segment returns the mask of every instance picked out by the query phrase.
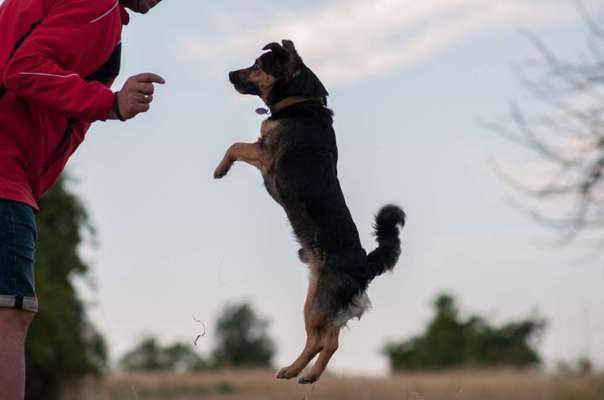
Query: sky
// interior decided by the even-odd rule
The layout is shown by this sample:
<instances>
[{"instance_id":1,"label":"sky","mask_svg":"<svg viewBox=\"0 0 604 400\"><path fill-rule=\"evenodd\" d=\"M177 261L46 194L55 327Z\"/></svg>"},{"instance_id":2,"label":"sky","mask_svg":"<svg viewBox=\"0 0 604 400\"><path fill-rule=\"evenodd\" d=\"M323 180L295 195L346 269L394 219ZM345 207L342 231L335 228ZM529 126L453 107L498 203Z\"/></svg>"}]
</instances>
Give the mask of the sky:
<instances>
[{"instance_id":1,"label":"sky","mask_svg":"<svg viewBox=\"0 0 604 400\"><path fill-rule=\"evenodd\" d=\"M455 294L464 313L482 313L496 324L540 313L550 322L540 347L549 365L586 354L604 366L604 281L603 259L581 242L561 248L554 245L556 235L532 221L510 203L530 202L496 177L489 165L492 160L517 166L526 179L536 174L530 157L485 127L484 121L506 119L511 101L532 107L516 68L537 55L522 31L535 33L562 55L577 57L587 38L586 28L572 0L424 0L353 0L180 2L167 0L146 16L134 16L124 32L122 76L114 86L117 90L128 76L145 71L160 73L168 82L158 90L150 113L128 122L96 123L68 167L72 189L81 196L97 229L97 247L87 246L85 256L93 266L94 287L79 284L91 305L91 317L105 335L115 359L146 334L155 334L165 343L176 341L192 342L201 328L192 318L203 320L209 330L196 349L204 355L213 345L213 322L224 305L248 300L270 323L270 332L278 347L275 366L285 366L301 352L305 338L302 315L308 273L296 258L297 247L282 209L269 198L255 169L238 164L223 181L213 181L212 172L228 146L235 141L255 141L262 118L253 112L261 104L258 98L239 96L228 83L227 71L251 65L265 43L292 38L306 64L316 72L330 92L340 153L339 176L346 198L366 249L372 250L371 219L382 204L395 201L408 212L408 224L403 234L403 254L394 272L375 279L369 290L374 309L342 333L341 346L329 367L333 373L386 374L388 361L379 353L386 340L403 340L421 332L431 315L431 302L439 292ZM595 16L603 16L604 7L595 0L585 2Z\"/></svg>"}]
</instances>

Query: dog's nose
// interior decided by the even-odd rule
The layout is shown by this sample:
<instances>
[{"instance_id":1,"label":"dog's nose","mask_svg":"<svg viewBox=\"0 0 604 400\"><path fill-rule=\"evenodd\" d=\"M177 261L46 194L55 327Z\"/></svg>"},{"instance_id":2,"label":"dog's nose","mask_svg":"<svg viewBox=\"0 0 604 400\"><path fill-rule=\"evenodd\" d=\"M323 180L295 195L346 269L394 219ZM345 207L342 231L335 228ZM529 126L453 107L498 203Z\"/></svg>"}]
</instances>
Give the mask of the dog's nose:
<instances>
[{"instance_id":1,"label":"dog's nose","mask_svg":"<svg viewBox=\"0 0 604 400\"><path fill-rule=\"evenodd\" d=\"M233 84L237 83L238 79L238 75L237 71L234 71L229 73L229 79L232 84Z\"/></svg>"}]
</instances>

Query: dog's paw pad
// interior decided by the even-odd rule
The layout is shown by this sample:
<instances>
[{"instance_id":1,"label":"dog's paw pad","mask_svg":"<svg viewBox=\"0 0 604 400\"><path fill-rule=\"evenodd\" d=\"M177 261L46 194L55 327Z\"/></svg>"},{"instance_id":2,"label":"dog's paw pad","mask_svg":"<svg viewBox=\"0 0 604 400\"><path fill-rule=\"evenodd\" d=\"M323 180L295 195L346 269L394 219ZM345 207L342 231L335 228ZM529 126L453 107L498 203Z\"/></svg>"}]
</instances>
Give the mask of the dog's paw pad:
<instances>
[{"instance_id":1,"label":"dog's paw pad","mask_svg":"<svg viewBox=\"0 0 604 400\"><path fill-rule=\"evenodd\" d=\"M220 179L227 175L228 170L220 169L216 169L214 172L213 177L214 175L214 179Z\"/></svg>"},{"instance_id":2,"label":"dog's paw pad","mask_svg":"<svg viewBox=\"0 0 604 400\"><path fill-rule=\"evenodd\" d=\"M298 383L301 384L311 384L315 383L318 379L318 377L311 375L307 375L300 378L299 377Z\"/></svg>"},{"instance_id":3,"label":"dog's paw pad","mask_svg":"<svg viewBox=\"0 0 604 400\"><path fill-rule=\"evenodd\" d=\"M296 375L291 373L288 367L281 369L277 374L277 379L290 379L295 377Z\"/></svg>"}]
</instances>

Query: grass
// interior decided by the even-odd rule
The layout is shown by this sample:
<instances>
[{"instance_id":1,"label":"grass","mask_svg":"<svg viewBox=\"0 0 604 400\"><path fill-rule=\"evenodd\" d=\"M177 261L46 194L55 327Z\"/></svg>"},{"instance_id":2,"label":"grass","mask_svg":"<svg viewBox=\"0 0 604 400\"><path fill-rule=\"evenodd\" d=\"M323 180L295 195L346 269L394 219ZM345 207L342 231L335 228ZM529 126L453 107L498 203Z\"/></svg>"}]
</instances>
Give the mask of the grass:
<instances>
[{"instance_id":1,"label":"grass","mask_svg":"<svg viewBox=\"0 0 604 400\"><path fill-rule=\"evenodd\" d=\"M302 386L293 381L277 381L271 372L259 371L227 372L195 374L133 374L125 376L110 377L101 382L90 382L76 398L84 400L287 400L460 400L604 400L604 375L582 376L571 375L561 376L551 376L535 372L503 371L460 371L456 372L403 374L386 378L346 377L326 376L314 386Z\"/></svg>"}]
</instances>

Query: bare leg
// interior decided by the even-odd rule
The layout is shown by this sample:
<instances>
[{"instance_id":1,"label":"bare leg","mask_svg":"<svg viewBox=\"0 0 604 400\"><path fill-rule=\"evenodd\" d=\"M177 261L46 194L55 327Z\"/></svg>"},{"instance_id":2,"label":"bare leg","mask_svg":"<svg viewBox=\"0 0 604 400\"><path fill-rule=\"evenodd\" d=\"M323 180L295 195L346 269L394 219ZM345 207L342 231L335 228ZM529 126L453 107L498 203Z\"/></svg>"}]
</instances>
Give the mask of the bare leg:
<instances>
[{"instance_id":1,"label":"bare leg","mask_svg":"<svg viewBox=\"0 0 604 400\"><path fill-rule=\"evenodd\" d=\"M271 163L270 158L265 150L261 146L259 143L235 143L228 149L223 159L214 172L214 178L219 179L225 176L236 161L242 161L252 165L258 168L262 171L265 171L269 169Z\"/></svg>"},{"instance_id":2,"label":"bare leg","mask_svg":"<svg viewBox=\"0 0 604 400\"><path fill-rule=\"evenodd\" d=\"M23 400L25 389L25 340L29 326L34 316L33 313L18 310L6 309L0 309L0 386L3 400Z\"/></svg>"}]
</instances>

